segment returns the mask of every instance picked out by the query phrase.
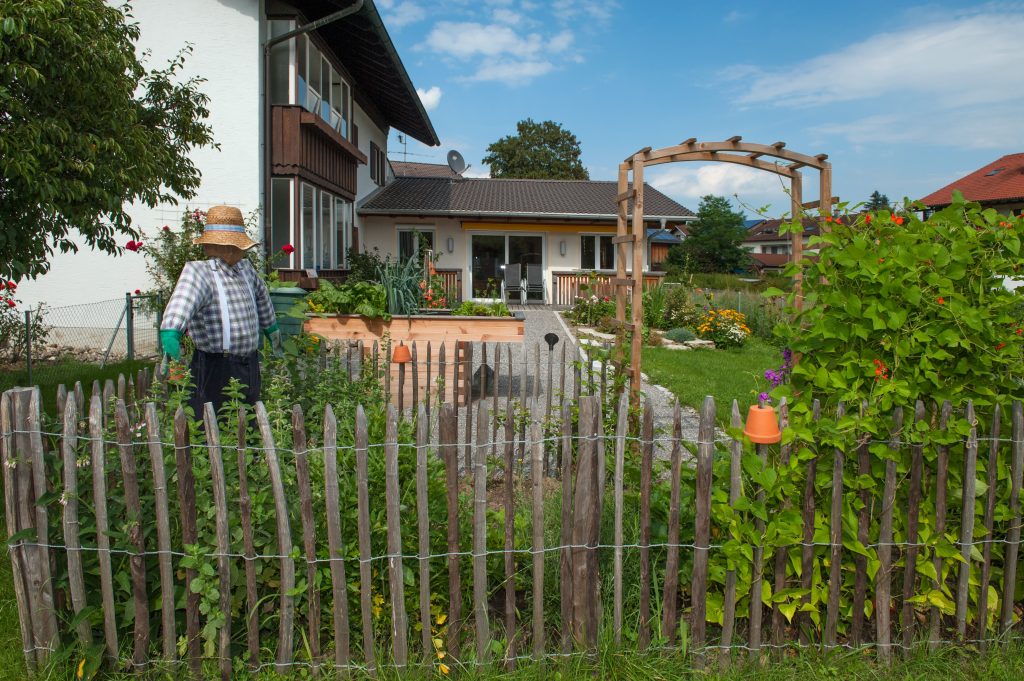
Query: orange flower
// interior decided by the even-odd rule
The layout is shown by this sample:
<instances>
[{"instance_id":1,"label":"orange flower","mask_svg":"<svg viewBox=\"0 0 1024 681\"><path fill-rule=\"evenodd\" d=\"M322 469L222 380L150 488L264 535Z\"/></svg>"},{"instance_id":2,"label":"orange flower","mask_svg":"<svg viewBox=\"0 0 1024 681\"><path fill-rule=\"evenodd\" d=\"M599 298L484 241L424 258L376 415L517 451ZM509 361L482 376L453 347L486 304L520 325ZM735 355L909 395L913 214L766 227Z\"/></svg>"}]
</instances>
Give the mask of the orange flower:
<instances>
[{"instance_id":1,"label":"orange flower","mask_svg":"<svg viewBox=\"0 0 1024 681\"><path fill-rule=\"evenodd\" d=\"M937 300L938 304L940 305L944 305L945 302L943 297L939 297Z\"/></svg>"},{"instance_id":2,"label":"orange flower","mask_svg":"<svg viewBox=\"0 0 1024 681\"><path fill-rule=\"evenodd\" d=\"M904 219L902 216L898 216L894 218L894 222L898 225L902 225L904 221Z\"/></svg>"},{"instance_id":3,"label":"orange flower","mask_svg":"<svg viewBox=\"0 0 1024 681\"><path fill-rule=\"evenodd\" d=\"M872 217L869 213L869 215L866 215L865 220L866 223L870 223L872 219Z\"/></svg>"},{"instance_id":4,"label":"orange flower","mask_svg":"<svg viewBox=\"0 0 1024 681\"><path fill-rule=\"evenodd\" d=\"M1001 342L995 346L995 350L999 350L1003 349L1006 345L1006 343L1005 342Z\"/></svg>"},{"instance_id":5,"label":"orange flower","mask_svg":"<svg viewBox=\"0 0 1024 681\"><path fill-rule=\"evenodd\" d=\"M827 223L832 223L833 221L833 217L831 216L826 216L825 221Z\"/></svg>"}]
</instances>

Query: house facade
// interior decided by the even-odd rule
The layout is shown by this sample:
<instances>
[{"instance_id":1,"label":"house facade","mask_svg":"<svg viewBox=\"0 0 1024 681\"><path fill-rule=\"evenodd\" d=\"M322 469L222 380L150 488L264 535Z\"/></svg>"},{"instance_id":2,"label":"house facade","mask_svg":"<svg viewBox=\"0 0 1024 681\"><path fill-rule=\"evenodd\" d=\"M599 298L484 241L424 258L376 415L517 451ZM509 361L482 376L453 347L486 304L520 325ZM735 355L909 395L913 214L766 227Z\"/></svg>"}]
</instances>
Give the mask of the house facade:
<instances>
[{"instance_id":1,"label":"house facade","mask_svg":"<svg viewBox=\"0 0 1024 681\"><path fill-rule=\"evenodd\" d=\"M194 150L191 157L203 175L196 197L179 205L131 206L130 213L144 243L166 225L177 226L185 208L202 210L217 204L237 205L250 219L270 252L289 242L296 250L289 259L274 262L279 267L326 269L344 267L348 247L359 247L361 220L354 205L388 182L390 175L386 148L391 127L432 146L439 140L372 1L364 0L358 12L274 46L265 69L263 44L291 29L319 19L355 3L341 0L179 0L170 2L137 2L131 12L141 31L137 50L149 52L148 64L158 67L175 56L187 42L194 46L182 76L205 78L201 88L209 97L210 125L219 148ZM144 256L129 252L117 257L83 249L77 254L55 254L49 274L18 287L22 298L29 304L67 305L123 297L125 292L148 287Z\"/></svg>"},{"instance_id":2,"label":"house facade","mask_svg":"<svg viewBox=\"0 0 1024 681\"><path fill-rule=\"evenodd\" d=\"M966 200L977 202L986 208L990 207L1006 215L1020 215L1024 210L1024 152L1004 156L941 188L919 200L932 211L947 207L952 201L953 190L959 190Z\"/></svg>"},{"instance_id":3,"label":"house facade","mask_svg":"<svg viewBox=\"0 0 1024 681\"><path fill-rule=\"evenodd\" d=\"M500 294L506 264L519 264L524 274L528 265L539 265L543 271L545 299L550 301L560 279L592 271L609 273L616 271L617 248L611 243L616 231L616 182L608 181L538 180L490 178L463 178L431 164L395 164L395 179L360 203L357 212L364 226L364 249L377 249L380 255L403 260L421 255L420 248L430 248L437 255L437 268L457 272L462 299L494 299ZM645 190L646 226L659 231L662 225L671 230L695 218L691 211L648 185ZM651 257L649 240L644 259L645 270L650 268Z\"/></svg>"}]
</instances>

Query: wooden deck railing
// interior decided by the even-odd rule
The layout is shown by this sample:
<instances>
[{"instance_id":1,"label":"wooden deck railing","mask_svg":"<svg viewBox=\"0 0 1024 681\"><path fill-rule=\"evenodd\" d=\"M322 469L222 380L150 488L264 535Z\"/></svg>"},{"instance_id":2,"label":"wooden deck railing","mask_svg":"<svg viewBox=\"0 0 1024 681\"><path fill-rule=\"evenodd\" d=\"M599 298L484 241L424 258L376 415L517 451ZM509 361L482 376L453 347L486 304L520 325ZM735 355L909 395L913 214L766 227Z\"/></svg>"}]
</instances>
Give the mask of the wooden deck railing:
<instances>
[{"instance_id":1,"label":"wooden deck railing","mask_svg":"<svg viewBox=\"0 0 1024 681\"><path fill-rule=\"evenodd\" d=\"M611 272L576 271L555 271L553 275L553 290L552 303L556 306L572 306L576 298L584 294L613 297L615 292L611 281L616 275ZM647 289L660 285L664 279L665 273L661 272L644 272L643 287Z\"/></svg>"}]
</instances>

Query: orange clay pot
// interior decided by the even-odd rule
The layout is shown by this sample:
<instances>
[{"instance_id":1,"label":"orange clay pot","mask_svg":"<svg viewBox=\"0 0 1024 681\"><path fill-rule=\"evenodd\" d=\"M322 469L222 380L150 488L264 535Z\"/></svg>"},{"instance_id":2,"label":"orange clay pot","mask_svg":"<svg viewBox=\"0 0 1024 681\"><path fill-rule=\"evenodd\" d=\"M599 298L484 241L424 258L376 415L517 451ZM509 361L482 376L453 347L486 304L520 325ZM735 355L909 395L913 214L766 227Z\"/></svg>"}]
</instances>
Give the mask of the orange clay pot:
<instances>
[{"instance_id":1,"label":"orange clay pot","mask_svg":"<svg viewBox=\"0 0 1024 681\"><path fill-rule=\"evenodd\" d=\"M752 405L749 410L744 433L754 444L769 444L778 443L781 439L781 433L775 411L771 406L764 406Z\"/></svg>"},{"instance_id":2,"label":"orange clay pot","mask_svg":"<svg viewBox=\"0 0 1024 681\"><path fill-rule=\"evenodd\" d=\"M411 352L408 346L401 344L394 348L392 359L392 362L402 364L411 362Z\"/></svg>"}]
</instances>

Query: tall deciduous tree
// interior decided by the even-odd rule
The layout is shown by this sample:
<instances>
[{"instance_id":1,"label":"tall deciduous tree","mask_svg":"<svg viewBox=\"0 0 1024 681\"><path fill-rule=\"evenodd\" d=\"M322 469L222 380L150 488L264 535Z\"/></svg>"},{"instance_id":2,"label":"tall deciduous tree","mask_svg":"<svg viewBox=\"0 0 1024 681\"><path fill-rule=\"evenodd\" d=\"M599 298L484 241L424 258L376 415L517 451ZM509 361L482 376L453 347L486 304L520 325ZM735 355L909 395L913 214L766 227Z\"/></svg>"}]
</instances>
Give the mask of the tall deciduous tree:
<instances>
[{"instance_id":1,"label":"tall deciduous tree","mask_svg":"<svg viewBox=\"0 0 1024 681\"><path fill-rule=\"evenodd\" d=\"M535 122L530 118L517 122L517 133L502 138L488 146L488 154L481 160L490 166L491 176L497 178L561 179L589 180L589 174L580 161L580 144L575 135L554 121Z\"/></svg>"},{"instance_id":2,"label":"tall deciduous tree","mask_svg":"<svg viewBox=\"0 0 1024 681\"><path fill-rule=\"evenodd\" d=\"M102 0L0 0L0 267L0 278L34 277L47 271L53 251L76 251L80 243L110 253L120 252L119 239L139 237L124 207L134 201L150 206L193 197L200 183L200 172L187 155L192 148L214 145L208 118L207 96L198 89L203 79L180 80L178 76L191 49L187 46L162 69L148 69L137 56L134 44L140 33L130 14L131 6L111 7Z\"/></svg>"},{"instance_id":3,"label":"tall deciduous tree","mask_svg":"<svg viewBox=\"0 0 1024 681\"><path fill-rule=\"evenodd\" d=\"M729 272L746 267L749 263L749 256L741 244L748 234L744 226L744 214L734 211L728 199L720 196L706 195L701 200L696 219L689 227L687 238L680 244L672 247L669 252L667 263L670 269L707 272Z\"/></svg>"}]
</instances>

